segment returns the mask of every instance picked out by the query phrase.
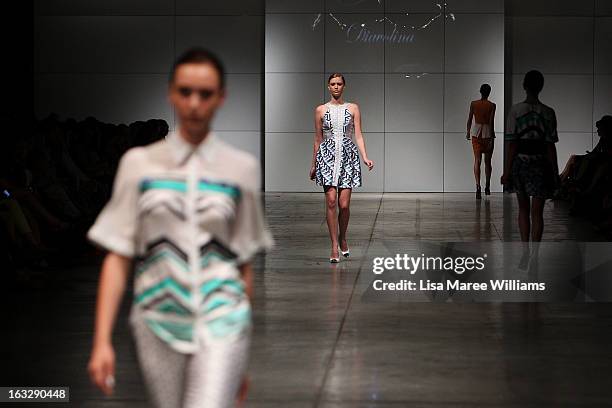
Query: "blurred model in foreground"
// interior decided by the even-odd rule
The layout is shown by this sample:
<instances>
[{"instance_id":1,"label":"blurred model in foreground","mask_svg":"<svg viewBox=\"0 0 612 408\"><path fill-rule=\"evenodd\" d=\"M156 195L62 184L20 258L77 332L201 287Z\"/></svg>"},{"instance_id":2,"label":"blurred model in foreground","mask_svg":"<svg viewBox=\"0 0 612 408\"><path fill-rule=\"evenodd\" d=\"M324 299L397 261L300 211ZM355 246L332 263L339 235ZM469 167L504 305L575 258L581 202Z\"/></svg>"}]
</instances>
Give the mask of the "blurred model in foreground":
<instances>
[{"instance_id":1,"label":"blurred model in foreground","mask_svg":"<svg viewBox=\"0 0 612 408\"><path fill-rule=\"evenodd\" d=\"M362 180L359 154L370 171L374 166L374 162L368 159L365 146L365 142L361 130L361 114L357 104L345 102L342 96L346 83L342 74L335 73L328 78L328 89L332 98L328 103L318 106L315 111L315 134L310 179L316 181L317 185L323 186L326 198L326 216L331 242L330 263L339 263L339 250L345 258L350 255L349 247L347 241L347 231L350 214L350 202L352 189L362 185ZM337 217L336 213L336 207L340 209ZM356 144L352 142L354 136Z\"/></svg>"},{"instance_id":2,"label":"blurred model in foreground","mask_svg":"<svg viewBox=\"0 0 612 408\"><path fill-rule=\"evenodd\" d=\"M191 49L176 61L170 77L169 98L178 118L178 128L163 141L129 150L121 159L114 184L112 197L88 233L89 239L109 251L103 263L98 292L93 348L88 368L92 381L107 394L112 393L115 375L115 356L111 340L114 323L130 270L134 269L134 300L130 320L142 373L153 405L160 408L195 407L234 407L244 378L249 354L253 281L250 260L259 250L269 248L273 242L265 227L259 198L260 180L260 164L255 158L222 142L209 128L214 115L225 99L225 72L218 58L204 49Z\"/></svg>"}]
</instances>

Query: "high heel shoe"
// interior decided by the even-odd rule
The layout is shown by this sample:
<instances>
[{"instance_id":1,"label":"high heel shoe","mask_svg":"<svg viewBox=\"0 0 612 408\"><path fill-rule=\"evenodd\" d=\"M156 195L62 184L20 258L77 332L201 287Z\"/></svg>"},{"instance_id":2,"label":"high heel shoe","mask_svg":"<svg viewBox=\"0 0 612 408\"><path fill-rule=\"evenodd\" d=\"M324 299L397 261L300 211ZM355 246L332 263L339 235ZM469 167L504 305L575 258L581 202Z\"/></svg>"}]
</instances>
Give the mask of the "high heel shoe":
<instances>
[{"instance_id":1,"label":"high heel shoe","mask_svg":"<svg viewBox=\"0 0 612 408\"><path fill-rule=\"evenodd\" d=\"M482 199L481 187L479 186L477 186L476 191L476 199L478 200Z\"/></svg>"},{"instance_id":2,"label":"high heel shoe","mask_svg":"<svg viewBox=\"0 0 612 408\"><path fill-rule=\"evenodd\" d=\"M490 189L489 187L485 187L485 195L491 195Z\"/></svg>"},{"instance_id":3,"label":"high heel shoe","mask_svg":"<svg viewBox=\"0 0 612 408\"><path fill-rule=\"evenodd\" d=\"M329 262L332 263L339 263L340 261L340 257L338 256L334 257L333 255L331 257L330 255ZM333 254L333 250L332 249L332 254Z\"/></svg>"},{"instance_id":4,"label":"high heel shoe","mask_svg":"<svg viewBox=\"0 0 612 408\"><path fill-rule=\"evenodd\" d=\"M350 247L349 249L348 246L346 251L343 251L340 247L339 245L339 250L343 257L349 257L350 255Z\"/></svg>"}]
</instances>

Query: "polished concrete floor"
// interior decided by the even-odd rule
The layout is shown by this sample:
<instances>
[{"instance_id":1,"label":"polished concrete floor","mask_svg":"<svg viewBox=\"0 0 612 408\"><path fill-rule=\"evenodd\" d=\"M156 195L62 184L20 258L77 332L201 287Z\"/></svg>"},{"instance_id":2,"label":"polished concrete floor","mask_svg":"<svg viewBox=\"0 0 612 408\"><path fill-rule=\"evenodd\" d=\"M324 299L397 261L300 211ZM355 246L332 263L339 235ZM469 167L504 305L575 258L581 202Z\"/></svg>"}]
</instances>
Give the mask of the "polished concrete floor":
<instances>
[{"instance_id":1,"label":"polished concrete floor","mask_svg":"<svg viewBox=\"0 0 612 408\"><path fill-rule=\"evenodd\" d=\"M266 215L277 244L274 250L256 260L255 332L249 373L251 385L247 407L261 408L436 407L593 407L612 406L612 304L485 303L477 304L445 303L365 302L361 297L371 278L368 261L390 243L407 247L421 241L518 241L515 199L498 193L478 203L471 194L353 194L349 232L351 257L334 266L328 263L329 247L322 194L267 194ZM2 385L70 385L73 406L111 408L147 406L126 321L129 302L125 303L115 331L115 345L118 358L116 394L106 399L89 385L85 371L90 345L98 262L62 271L52 285L34 289L17 288L2 296L17 308L5 308L5 333L2 360L8 363ZM547 202L544 240L602 241L588 223L568 217L565 205Z\"/></svg>"}]
</instances>

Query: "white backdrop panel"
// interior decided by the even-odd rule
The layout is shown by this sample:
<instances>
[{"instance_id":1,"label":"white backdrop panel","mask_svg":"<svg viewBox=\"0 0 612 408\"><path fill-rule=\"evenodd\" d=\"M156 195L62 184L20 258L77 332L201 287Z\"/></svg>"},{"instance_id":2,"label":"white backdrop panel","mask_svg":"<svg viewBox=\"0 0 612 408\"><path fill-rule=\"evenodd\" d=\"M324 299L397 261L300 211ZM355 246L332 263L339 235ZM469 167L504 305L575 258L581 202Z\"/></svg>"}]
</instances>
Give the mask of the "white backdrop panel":
<instances>
[{"instance_id":1,"label":"white backdrop panel","mask_svg":"<svg viewBox=\"0 0 612 408\"><path fill-rule=\"evenodd\" d=\"M261 99L260 95L261 89L261 74L229 74L227 77L227 97L224 104L216 115L213 126L217 129L221 130L242 131L260 131L261 125Z\"/></svg>"},{"instance_id":2,"label":"white backdrop panel","mask_svg":"<svg viewBox=\"0 0 612 408\"><path fill-rule=\"evenodd\" d=\"M495 73L504 73L504 16L500 14L458 14L455 21L447 20L445 32L445 71L449 73L476 73L480 72Z\"/></svg>"},{"instance_id":3,"label":"white backdrop panel","mask_svg":"<svg viewBox=\"0 0 612 408\"><path fill-rule=\"evenodd\" d=\"M439 74L426 75L419 78L413 77L407 78L403 75L397 74L387 74L385 84L385 131L390 132L442 132L443 128L443 76Z\"/></svg>"},{"instance_id":4,"label":"white backdrop panel","mask_svg":"<svg viewBox=\"0 0 612 408\"><path fill-rule=\"evenodd\" d=\"M303 133L295 132L293 133L266 133L265 148L265 185L266 191L309 192L322 191L322 187L318 186L308 178L312 160L313 144L314 132Z\"/></svg>"},{"instance_id":5,"label":"white backdrop panel","mask_svg":"<svg viewBox=\"0 0 612 408\"><path fill-rule=\"evenodd\" d=\"M385 138L385 187L387 192L443 192L443 133L386 133Z\"/></svg>"},{"instance_id":6,"label":"white backdrop panel","mask_svg":"<svg viewBox=\"0 0 612 408\"><path fill-rule=\"evenodd\" d=\"M266 132L314 132L314 111L316 106L324 102L323 87L324 81L324 74L284 73L266 73L265 101L266 105L265 120Z\"/></svg>"},{"instance_id":7,"label":"white backdrop panel","mask_svg":"<svg viewBox=\"0 0 612 408\"><path fill-rule=\"evenodd\" d=\"M266 18L265 41L265 72L322 72L324 68L323 60L324 56L324 30L321 24L313 31L312 24L317 14L267 14Z\"/></svg>"}]
</instances>

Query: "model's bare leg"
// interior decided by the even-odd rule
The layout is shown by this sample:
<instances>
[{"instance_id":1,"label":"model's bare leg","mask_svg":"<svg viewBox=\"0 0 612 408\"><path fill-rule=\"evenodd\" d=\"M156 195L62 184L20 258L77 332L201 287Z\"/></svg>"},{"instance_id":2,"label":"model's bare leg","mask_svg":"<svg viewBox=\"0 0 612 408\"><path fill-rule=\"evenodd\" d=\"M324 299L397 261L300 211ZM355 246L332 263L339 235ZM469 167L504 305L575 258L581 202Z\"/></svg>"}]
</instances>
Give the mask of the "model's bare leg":
<instances>
[{"instance_id":1,"label":"model's bare leg","mask_svg":"<svg viewBox=\"0 0 612 408\"><path fill-rule=\"evenodd\" d=\"M337 191L336 187L329 186L325 188L326 204L326 218L330 236L331 242L331 258L339 258L338 243L338 222L336 214L337 200Z\"/></svg>"},{"instance_id":2,"label":"model's bare leg","mask_svg":"<svg viewBox=\"0 0 612 408\"><path fill-rule=\"evenodd\" d=\"M487 153L484 155L485 165L485 170L486 182L485 187L488 191L490 188L490 183L492 171L492 159L493 151L489 152L491 153Z\"/></svg>"},{"instance_id":3,"label":"model's bare leg","mask_svg":"<svg viewBox=\"0 0 612 408\"><path fill-rule=\"evenodd\" d=\"M533 242L540 242L542 238L544 225L543 218L543 214L545 199L541 198L537 198L533 197L531 204L531 238Z\"/></svg>"},{"instance_id":4,"label":"model's bare leg","mask_svg":"<svg viewBox=\"0 0 612 408\"><path fill-rule=\"evenodd\" d=\"M480 186L481 180L481 166L482 154L480 153L476 153L475 151L474 156L474 166L473 170L476 184L476 186Z\"/></svg>"},{"instance_id":5,"label":"model's bare leg","mask_svg":"<svg viewBox=\"0 0 612 408\"><path fill-rule=\"evenodd\" d=\"M519 214L518 218L521 241L525 242L529 242L530 230L530 199L528 195L521 193L517 193L518 202L519 208Z\"/></svg>"},{"instance_id":6,"label":"model's bare leg","mask_svg":"<svg viewBox=\"0 0 612 408\"><path fill-rule=\"evenodd\" d=\"M350 201L351 197L352 189L345 188L347 189L339 189L339 214L338 218L339 224L339 237L340 247L342 251L348 251L348 245L346 239L346 235L349 222L350 214Z\"/></svg>"}]
</instances>

